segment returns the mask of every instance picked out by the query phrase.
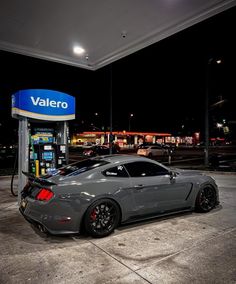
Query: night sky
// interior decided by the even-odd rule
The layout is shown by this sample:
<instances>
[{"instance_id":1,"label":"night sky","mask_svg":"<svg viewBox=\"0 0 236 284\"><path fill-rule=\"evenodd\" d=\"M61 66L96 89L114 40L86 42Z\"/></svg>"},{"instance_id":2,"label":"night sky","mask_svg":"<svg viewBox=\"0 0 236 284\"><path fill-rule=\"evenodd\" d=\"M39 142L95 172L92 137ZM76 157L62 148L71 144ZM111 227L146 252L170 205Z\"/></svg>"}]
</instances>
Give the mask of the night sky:
<instances>
[{"instance_id":1,"label":"night sky","mask_svg":"<svg viewBox=\"0 0 236 284\"><path fill-rule=\"evenodd\" d=\"M209 58L222 58L222 64L211 63L209 85L210 105L222 99L226 100L224 104L211 110L210 117L213 122L224 118L228 121L236 120L235 102L236 88L236 46L235 42L236 8L232 8L226 11L122 59L96 71L90 71L74 67L6 52L0 51L0 66L1 70L0 91L0 127L1 133L0 144L10 141L14 142L18 122L11 117L11 95L21 89L44 88L64 92L76 97L76 120L70 122L70 130L92 130L91 123L98 129L104 127L106 130L109 126L110 94L111 73L112 69L113 124L113 130L128 130L130 112L134 114L130 124L131 131L144 131L167 132L177 135L185 134L190 135L195 131L204 131L204 112L206 85L206 68ZM98 116L93 115L98 112Z\"/></svg>"}]
</instances>

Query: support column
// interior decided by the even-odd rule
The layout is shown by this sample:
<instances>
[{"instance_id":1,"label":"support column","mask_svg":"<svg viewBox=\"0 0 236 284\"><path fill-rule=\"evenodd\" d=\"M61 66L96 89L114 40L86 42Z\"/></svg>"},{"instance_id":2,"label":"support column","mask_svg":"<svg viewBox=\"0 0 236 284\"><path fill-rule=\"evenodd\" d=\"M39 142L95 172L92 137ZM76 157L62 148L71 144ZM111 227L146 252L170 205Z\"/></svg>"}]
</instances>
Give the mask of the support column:
<instances>
[{"instance_id":1,"label":"support column","mask_svg":"<svg viewBox=\"0 0 236 284\"><path fill-rule=\"evenodd\" d=\"M69 162L69 156L68 143L69 131L68 122L66 121L62 121L64 122L59 122L57 126L57 138L56 140L57 144L64 144L66 148L66 157L65 155L66 160L66 164L70 163Z\"/></svg>"},{"instance_id":2,"label":"support column","mask_svg":"<svg viewBox=\"0 0 236 284\"><path fill-rule=\"evenodd\" d=\"M62 139L62 144L65 144L66 146L66 164L70 163L69 162L69 152L68 145L69 129L68 122L66 121L63 122L62 134L61 141Z\"/></svg>"},{"instance_id":3,"label":"support column","mask_svg":"<svg viewBox=\"0 0 236 284\"><path fill-rule=\"evenodd\" d=\"M27 177L21 173L23 172L21 171L28 172L29 170L29 138L28 119L26 118L22 118L20 119L19 120L18 141L18 203L20 203L21 196L20 194L27 181Z\"/></svg>"}]
</instances>

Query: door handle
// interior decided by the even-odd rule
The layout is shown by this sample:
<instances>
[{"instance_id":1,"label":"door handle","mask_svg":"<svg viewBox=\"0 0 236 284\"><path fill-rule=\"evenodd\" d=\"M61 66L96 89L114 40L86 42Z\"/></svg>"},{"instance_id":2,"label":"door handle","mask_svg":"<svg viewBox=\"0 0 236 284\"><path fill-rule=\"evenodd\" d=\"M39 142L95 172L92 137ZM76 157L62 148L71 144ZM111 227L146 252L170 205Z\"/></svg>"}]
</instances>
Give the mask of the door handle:
<instances>
[{"instance_id":1,"label":"door handle","mask_svg":"<svg viewBox=\"0 0 236 284\"><path fill-rule=\"evenodd\" d=\"M142 184L137 184L139 185L135 185L134 188L136 189L140 189L144 188L144 185Z\"/></svg>"}]
</instances>

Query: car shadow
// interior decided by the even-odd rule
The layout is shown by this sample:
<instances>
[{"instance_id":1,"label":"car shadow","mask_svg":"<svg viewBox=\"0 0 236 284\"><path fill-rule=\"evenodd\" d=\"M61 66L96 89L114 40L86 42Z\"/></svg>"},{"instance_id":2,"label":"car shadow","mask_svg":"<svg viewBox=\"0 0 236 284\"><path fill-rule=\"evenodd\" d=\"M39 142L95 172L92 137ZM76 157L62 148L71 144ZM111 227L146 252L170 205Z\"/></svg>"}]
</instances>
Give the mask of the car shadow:
<instances>
[{"instance_id":1,"label":"car shadow","mask_svg":"<svg viewBox=\"0 0 236 284\"><path fill-rule=\"evenodd\" d=\"M159 222L167 221L167 220L171 222L173 226L178 224L178 220L183 219L187 219L194 216L207 214L209 215L221 210L223 208L221 204L217 206L209 212L205 213L201 213L194 211L179 212L167 215L153 217L153 218L138 220L129 223L123 224L122 224L116 229L121 232L127 230L140 227Z\"/></svg>"}]
</instances>

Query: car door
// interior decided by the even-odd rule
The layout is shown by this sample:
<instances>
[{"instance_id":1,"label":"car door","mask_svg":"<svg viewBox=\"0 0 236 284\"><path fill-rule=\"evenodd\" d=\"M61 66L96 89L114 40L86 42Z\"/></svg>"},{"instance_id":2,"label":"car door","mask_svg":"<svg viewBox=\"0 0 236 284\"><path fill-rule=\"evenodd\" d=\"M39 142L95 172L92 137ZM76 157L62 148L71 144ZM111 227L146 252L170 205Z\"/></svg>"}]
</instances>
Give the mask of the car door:
<instances>
[{"instance_id":1,"label":"car door","mask_svg":"<svg viewBox=\"0 0 236 284\"><path fill-rule=\"evenodd\" d=\"M162 213L168 211L184 208L187 206L187 198L191 192L192 186L190 182L186 182L186 183L182 180L178 181L178 177L172 178L168 169L160 165L153 162L139 161L141 162L136 162L125 164L125 166L131 178L131 182L132 192L134 197L136 209L140 215L152 214L157 213Z\"/></svg>"},{"instance_id":2,"label":"car door","mask_svg":"<svg viewBox=\"0 0 236 284\"><path fill-rule=\"evenodd\" d=\"M106 177L106 186L112 188L116 188L118 189L113 192L112 191L113 196L118 202L121 207L122 214L122 218L124 219L128 219L133 218L133 216L137 215L135 202L133 197L131 183L130 178L127 171L123 165L119 164L115 166L110 167L101 173Z\"/></svg>"}]
</instances>

